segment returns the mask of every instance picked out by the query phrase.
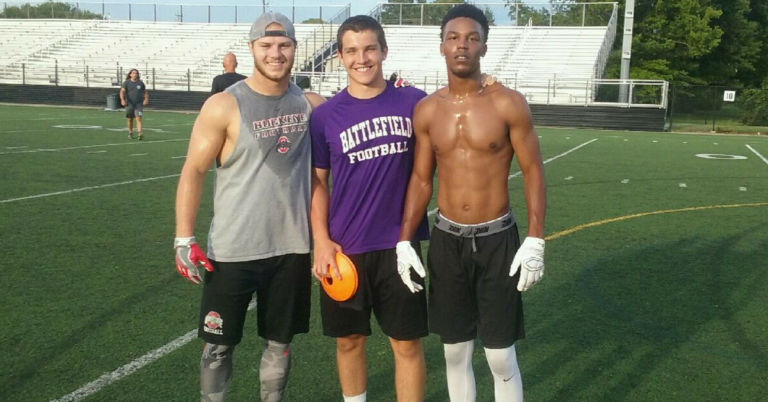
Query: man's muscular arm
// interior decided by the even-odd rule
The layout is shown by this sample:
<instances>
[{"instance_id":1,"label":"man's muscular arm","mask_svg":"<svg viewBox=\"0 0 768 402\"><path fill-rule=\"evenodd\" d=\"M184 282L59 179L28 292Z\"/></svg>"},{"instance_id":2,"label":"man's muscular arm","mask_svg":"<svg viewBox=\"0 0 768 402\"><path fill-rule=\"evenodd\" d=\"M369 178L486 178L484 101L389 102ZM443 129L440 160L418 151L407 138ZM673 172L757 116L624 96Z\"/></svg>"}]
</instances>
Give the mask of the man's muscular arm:
<instances>
[{"instance_id":1,"label":"man's muscular arm","mask_svg":"<svg viewBox=\"0 0 768 402\"><path fill-rule=\"evenodd\" d=\"M414 129L415 141L414 164L407 190L399 241L411 241L422 219L433 193L433 179L435 171L435 157L429 135L429 124L433 114L434 104L429 96L416 105L414 112Z\"/></svg>"},{"instance_id":2,"label":"man's muscular arm","mask_svg":"<svg viewBox=\"0 0 768 402\"><path fill-rule=\"evenodd\" d=\"M517 289L522 292L527 290L541 279L544 273L544 222L546 210L546 189L543 166L537 135L534 129L529 106L525 100L518 92L510 90L503 95L503 101L499 103L502 108L501 113L506 116L511 142L524 178L525 197L528 211L528 234L514 258L510 271L510 276L520 273Z\"/></svg>"},{"instance_id":3,"label":"man's muscular arm","mask_svg":"<svg viewBox=\"0 0 768 402\"><path fill-rule=\"evenodd\" d=\"M311 212L310 216L314 242L314 253L313 274L318 280L333 275L336 279L341 279L341 275L335 262L335 254L343 252L341 246L330 239L328 223L330 199L330 188L329 184L330 170L317 168L313 168L312 172L311 195Z\"/></svg>"},{"instance_id":4,"label":"man's muscular arm","mask_svg":"<svg viewBox=\"0 0 768 402\"><path fill-rule=\"evenodd\" d=\"M405 285L414 293L423 290L422 286L411 279L410 268L423 278L426 274L422 263L412 245L411 241L422 219L433 192L433 180L435 169L435 157L429 135L429 124L433 115L434 103L430 98L425 98L416 105L414 112L414 131L415 139L414 164L407 190L399 241L396 246L398 272Z\"/></svg>"},{"instance_id":5,"label":"man's muscular arm","mask_svg":"<svg viewBox=\"0 0 768 402\"><path fill-rule=\"evenodd\" d=\"M198 262L210 272L214 269L196 242L193 233L196 217L200 202L205 175L220 152L227 136L227 128L230 122L232 110L237 110L236 100L229 94L221 93L213 96L206 101L193 127L187 157L179 181L176 200L176 238L174 242L174 247L176 251L176 269L184 277L194 283L198 284L201 280L197 267Z\"/></svg>"}]
</instances>

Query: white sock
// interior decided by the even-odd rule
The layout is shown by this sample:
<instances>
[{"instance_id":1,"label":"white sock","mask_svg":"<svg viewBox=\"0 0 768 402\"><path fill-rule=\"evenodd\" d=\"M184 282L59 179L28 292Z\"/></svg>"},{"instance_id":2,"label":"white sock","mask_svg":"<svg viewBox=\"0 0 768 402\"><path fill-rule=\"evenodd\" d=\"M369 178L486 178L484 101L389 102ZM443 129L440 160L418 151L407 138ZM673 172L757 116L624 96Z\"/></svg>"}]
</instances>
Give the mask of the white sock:
<instances>
[{"instance_id":1,"label":"white sock","mask_svg":"<svg viewBox=\"0 0 768 402\"><path fill-rule=\"evenodd\" d=\"M444 344L444 353L446 364L446 368L449 396L450 402L475 402L476 398L476 386L472 363L472 358L474 346L474 340L455 344Z\"/></svg>"},{"instance_id":2,"label":"white sock","mask_svg":"<svg viewBox=\"0 0 768 402\"><path fill-rule=\"evenodd\" d=\"M494 378L495 401L514 402L523 402L523 389L521 376L517 362L514 345L504 349L491 349L485 348L486 358Z\"/></svg>"},{"instance_id":3,"label":"white sock","mask_svg":"<svg viewBox=\"0 0 768 402\"><path fill-rule=\"evenodd\" d=\"M363 392L362 394L355 396L343 396L344 400L344 402L366 402L366 396L367 392Z\"/></svg>"}]
</instances>

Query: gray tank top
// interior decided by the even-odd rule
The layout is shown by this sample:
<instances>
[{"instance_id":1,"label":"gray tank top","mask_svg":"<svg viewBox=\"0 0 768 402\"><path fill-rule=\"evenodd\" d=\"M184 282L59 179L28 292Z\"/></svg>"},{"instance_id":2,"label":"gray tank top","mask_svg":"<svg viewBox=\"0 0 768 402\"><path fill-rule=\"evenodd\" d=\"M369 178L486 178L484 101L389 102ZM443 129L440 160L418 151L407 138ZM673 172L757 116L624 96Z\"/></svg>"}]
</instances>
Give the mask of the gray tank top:
<instances>
[{"instance_id":1,"label":"gray tank top","mask_svg":"<svg viewBox=\"0 0 768 402\"><path fill-rule=\"evenodd\" d=\"M233 152L214 171L214 214L209 233L208 246L208 257L216 261L227 262L247 261L294 253L310 253L310 189L311 141L308 129L311 106L300 88L291 83L287 92L279 96L265 96L254 91L243 80L226 89L237 101L241 119L239 134Z\"/></svg>"}]
</instances>

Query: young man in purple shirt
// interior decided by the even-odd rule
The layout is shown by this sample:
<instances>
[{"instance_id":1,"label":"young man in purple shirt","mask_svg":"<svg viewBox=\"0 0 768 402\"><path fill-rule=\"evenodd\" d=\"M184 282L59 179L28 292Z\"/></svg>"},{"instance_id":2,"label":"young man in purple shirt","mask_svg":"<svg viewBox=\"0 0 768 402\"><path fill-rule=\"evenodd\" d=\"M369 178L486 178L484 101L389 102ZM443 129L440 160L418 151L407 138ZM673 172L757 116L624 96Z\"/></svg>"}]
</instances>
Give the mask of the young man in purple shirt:
<instances>
[{"instance_id":1,"label":"young man in purple shirt","mask_svg":"<svg viewBox=\"0 0 768 402\"><path fill-rule=\"evenodd\" d=\"M311 217L315 250L314 273L317 278L339 276L334 258L335 252L345 252L357 267L359 280L358 291L351 300L339 303L321 291L321 309L324 334L337 339L337 361L341 387L345 402L362 402L366 400L367 376L365 349L366 337L371 334L370 317L372 310L383 332L389 337L395 359L395 380L397 401L423 401L426 375L421 338L428 335L427 314L423 269L416 275L406 268L399 271L397 249L406 190L413 163L413 111L417 102L426 96L425 92L411 87L396 88L396 84L383 80L382 65L388 51L382 26L367 15L348 18L340 27L337 36L339 48L338 55L349 76L349 86L312 113L310 127L313 149L313 172ZM416 242L428 239L428 227L425 215L412 240ZM332 171L333 192L329 184Z\"/></svg>"}]
</instances>

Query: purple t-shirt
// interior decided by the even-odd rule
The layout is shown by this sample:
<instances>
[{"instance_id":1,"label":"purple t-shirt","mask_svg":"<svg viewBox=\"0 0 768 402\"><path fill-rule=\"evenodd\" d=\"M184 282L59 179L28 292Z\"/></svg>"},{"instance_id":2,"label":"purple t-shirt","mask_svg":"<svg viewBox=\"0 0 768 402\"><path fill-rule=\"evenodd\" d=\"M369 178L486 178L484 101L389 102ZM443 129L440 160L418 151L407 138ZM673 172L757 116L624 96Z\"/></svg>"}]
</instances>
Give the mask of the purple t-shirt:
<instances>
[{"instance_id":1,"label":"purple t-shirt","mask_svg":"<svg viewBox=\"0 0 768 402\"><path fill-rule=\"evenodd\" d=\"M312 142L313 166L322 169L330 169L332 182L329 212L329 229L331 240L341 245L347 255L394 248L399 238L407 188L414 160L413 111L419 100L426 96L425 92L412 87L398 88L388 81L387 87L382 93L371 99L358 99L351 96L346 89L315 109L310 118L310 131ZM429 236L427 219L425 215L413 240L427 240Z\"/></svg>"}]
</instances>

